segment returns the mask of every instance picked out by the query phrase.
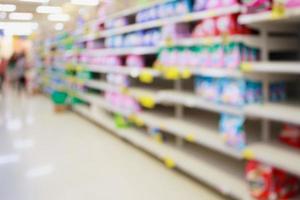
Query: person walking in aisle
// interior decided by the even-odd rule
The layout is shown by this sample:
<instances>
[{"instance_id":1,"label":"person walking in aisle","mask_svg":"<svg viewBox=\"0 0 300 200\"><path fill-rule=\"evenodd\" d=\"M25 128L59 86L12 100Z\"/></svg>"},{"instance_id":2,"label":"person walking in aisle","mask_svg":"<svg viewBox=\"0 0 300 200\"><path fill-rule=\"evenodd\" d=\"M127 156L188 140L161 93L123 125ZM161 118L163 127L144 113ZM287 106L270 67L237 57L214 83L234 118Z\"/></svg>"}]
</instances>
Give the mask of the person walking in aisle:
<instances>
[{"instance_id":1,"label":"person walking in aisle","mask_svg":"<svg viewBox=\"0 0 300 200\"><path fill-rule=\"evenodd\" d=\"M26 57L24 52L23 52L19 54L17 59L15 71L16 74L17 86L18 91L21 92L24 90L26 90Z\"/></svg>"},{"instance_id":2,"label":"person walking in aisle","mask_svg":"<svg viewBox=\"0 0 300 200\"><path fill-rule=\"evenodd\" d=\"M7 64L7 60L3 58L1 59L0 60L0 92L3 92L3 86L5 81Z\"/></svg>"}]
</instances>

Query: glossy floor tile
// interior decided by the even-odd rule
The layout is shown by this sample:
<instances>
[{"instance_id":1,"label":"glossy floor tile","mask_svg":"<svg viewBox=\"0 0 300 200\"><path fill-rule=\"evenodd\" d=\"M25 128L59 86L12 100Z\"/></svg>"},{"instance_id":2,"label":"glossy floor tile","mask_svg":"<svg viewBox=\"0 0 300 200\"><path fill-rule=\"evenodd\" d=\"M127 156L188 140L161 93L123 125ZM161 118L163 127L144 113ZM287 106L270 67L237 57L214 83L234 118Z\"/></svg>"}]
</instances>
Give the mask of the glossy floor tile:
<instances>
[{"instance_id":1,"label":"glossy floor tile","mask_svg":"<svg viewBox=\"0 0 300 200\"><path fill-rule=\"evenodd\" d=\"M73 113L57 114L53 113L52 104L46 97L39 96L29 98L11 91L0 98L0 200L7 200L127 200L205 200L218 200L225 199L207 188L179 173L167 169L159 162L140 151Z\"/></svg>"}]
</instances>

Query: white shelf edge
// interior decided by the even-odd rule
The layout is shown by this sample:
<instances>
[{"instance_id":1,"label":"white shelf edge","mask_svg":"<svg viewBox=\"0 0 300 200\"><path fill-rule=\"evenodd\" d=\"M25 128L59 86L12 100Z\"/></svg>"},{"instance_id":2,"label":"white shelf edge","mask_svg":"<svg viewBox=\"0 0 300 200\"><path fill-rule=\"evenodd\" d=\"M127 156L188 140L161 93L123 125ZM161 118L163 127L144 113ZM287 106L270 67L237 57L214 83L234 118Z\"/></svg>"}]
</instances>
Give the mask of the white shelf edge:
<instances>
[{"instance_id":1,"label":"white shelf edge","mask_svg":"<svg viewBox=\"0 0 300 200\"><path fill-rule=\"evenodd\" d=\"M300 176L300 158L298 149L295 149L291 147L285 146L284 144L274 143L255 143L251 145L247 148L247 149L253 153L255 159L267 164L274 166L294 174L298 176Z\"/></svg>"},{"instance_id":2,"label":"white shelf edge","mask_svg":"<svg viewBox=\"0 0 300 200\"><path fill-rule=\"evenodd\" d=\"M238 19L238 21L240 24L249 25L256 23L270 22L275 21L279 21L288 19L292 19L295 17L300 17L300 8L289 8L291 9L287 9L285 15L281 16L283 17L277 17L279 18L273 17L273 16L271 11L264 12L252 14L248 14L240 15Z\"/></svg>"},{"instance_id":3,"label":"white shelf edge","mask_svg":"<svg viewBox=\"0 0 300 200\"><path fill-rule=\"evenodd\" d=\"M163 144L160 144L149 138L139 131L134 129L126 129L124 130L116 128L111 119L105 119L104 115L91 114L88 110L76 107L74 109L85 117L86 117L98 124L114 133L120 137L125 139L153 155L160 160L164 161L167 159L172 159L176 167L198 179L199 180L204 182L217 190L222 193L239 199L250 199L248 190L246 182L242 179L229 174L225 171L220 170L217 166L212 165L192 157L187 154ZM225 185L224 182L228 182Z\"/></svg>"},{"instance_id":4,"label":"white shelf edge","mask_svg":"<svg viewBox=\"0 0 300 200\"><path fill-rule=\"evenodd\" d=\"M275 61L271 61L269 62L245 62L244 65L249 66L245 70L246 73L258 72L263 73L290 74L300 74L300 62L291 62Z\"/></svg>"},{"instance_id":5,"label":"white shelf edge","mask_svg":"<svg viewBox=\"0 0 300 200\"><path fill-rule=\"evenodd\" d=\"M159 51L158 47L125 47L123 48L113 48L95 49L87 49L83 51L82 50L82 54L94 55L97 56L116 55L130 55L128 54L140 55L155 54Z\"/></svg>"},{"instance_id":6,"label":"white shelf edge","mask_svg":"<svg viewBox=\"0 0 300 200\"><path fill-rule=\"evenodd\" d=\"M300 125L300 108L299 104L294 104L283 102L279 102L281 103L269 103L261 104L249 105L244 108L245 114L250 117L255 117L267 119L282 122L291 123L295 124Z\"/></svg>"}]
</instances>

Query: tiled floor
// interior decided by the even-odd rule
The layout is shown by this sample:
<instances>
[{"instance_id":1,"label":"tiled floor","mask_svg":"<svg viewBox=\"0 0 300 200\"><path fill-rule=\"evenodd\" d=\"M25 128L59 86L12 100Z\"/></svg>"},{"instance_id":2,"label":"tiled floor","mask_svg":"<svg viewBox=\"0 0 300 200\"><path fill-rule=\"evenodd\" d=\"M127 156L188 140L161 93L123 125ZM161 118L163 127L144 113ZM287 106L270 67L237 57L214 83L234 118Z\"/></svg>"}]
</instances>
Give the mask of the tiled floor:
<instances>
[{"instance_id":1,"label":"tiled floor","mask_svg":"<svg viewBox=\"0 0 300 200\"><path fill-rule=\"evenodd\" d=\"M72 113L62 114L54 114L49 100L44 97L24 98L10 91L6 99L1 98L0 132L0 200L7 200L128 200L217 200L225 199L209 189L176 172L167 169L160 163L147 155Z\"/></svg>"}]
</instances>

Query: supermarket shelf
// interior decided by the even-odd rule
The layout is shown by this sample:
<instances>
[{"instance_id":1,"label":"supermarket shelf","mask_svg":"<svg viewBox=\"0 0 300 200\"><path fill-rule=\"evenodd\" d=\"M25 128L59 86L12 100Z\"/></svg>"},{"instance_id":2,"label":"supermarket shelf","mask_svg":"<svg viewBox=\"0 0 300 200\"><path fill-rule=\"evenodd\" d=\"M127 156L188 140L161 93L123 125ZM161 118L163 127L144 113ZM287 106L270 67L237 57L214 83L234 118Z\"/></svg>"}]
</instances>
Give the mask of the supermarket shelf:
<instances>
[{"instance_id":1,"label":"supermarket shelf","mask_svg":"<svg viewBox=\"0 0 300 200\"><path fill-rule=\"evenodd\" d=\"M108 83L104 81L87 80L83 82L84 85L91 88L97 89L103 91L121 91L121 87L116 86Z\"/></svg>"},{"instance_id":2,"label":"supermarket shelf","mask_svg":"<svg viewBox=\"0 0 300 200\"><path fill-rule=\"evenodd\" d=\"M114 113L120 113L127 117L133 114L136 117L144 122L148 126L152 127L156 127L187 140L194 143L201 145L219 152L237 159L242 159L242 153L234 149L227 146L222 139L217 129L214 129L206 124L200 123L195 123L190 120L181 119L177 119L173 117L167 116L161 113L146 112L138 113L133 113L129 111L125 111L118 108L112 106L104 100L104 98L98 95L83 94L77 94L80 98L85 100L93 105L97 105L101 108ZM176 124L176 127L173 125Z\"/></svg>"},{"instance_id":3,"label":"supermarket shelf","mask_svg":"<svg viewBox=\"0 0 300 200\"><path fill-rule=\"evenodd\" d=\"M300 21L300 8L294 8L292 9L288 9L286 10L284 15L280 16L274 16L271 11L267 12L258 13L254 14L248 14L240 15L238 19L238 21L240 24L251 25L264 25L267 23L271 23L275 25L278 25L278 23L282 24L287 23L299 23Z\"/></svg>"},{"instance_id":4,"label":"supermarket shelf","mask_svg":"<svg viewBox=\"0 0 300 200\"><path fill-rule=\"evenodd\" d=\"M239 199L252 199L246 196L249 194L246 183L240 175L236 173L235 175L228 173L226 169L221 168L227 163L219 163L219 165L215 165L215 163L211 163L207 162L209 155L202 154L203 158L197 158L174 148L174 147L164 144L160 144L153 140L147 136L141 131L132 128L128 129L120 129L116 128L113 122L110 117L100 112L91 114L89 110L83 107L75 107L74 109L79 113L105 128L114 133L118 136L125 139L136 146L148 152L159 159L167 163L171 163L175 167L185 172L216 189L222 193ZM236 171L239 172L238 168Z\"/></svg>"},{"instance_id":5,"label":"supermarket shelf","mask_svg":"<svg viewBox=\"0 0 300 200\"><path fill-rule=\"evenodd\" d=\"M300 62L283 62L277 61L279 62L255 62L243 63L242 66L245 66L243 70L245 72L253 72L266 73L270 73L279 74L277 73L284 74L300 74Z\"/></svg>"},{"instance_id":6,"label":"supermarket shelf","mask_svg":"<svg viewBox=\"0 0 300 200\"><path fill-rule=\"evenodd\" d=\"M151 74L151 76L156 77L160 76L160 72L154 69L148 68L126 67L128 66L101 66L95 65L81 64L85 66L86 66L87 69L92 72L105 73L117 73L122 74L129 75L132 77L138 77L140 74L145 72Z\"/></svg>"},{"instance_id":7,"label":"supermarket shelf","mask_svg":"<svg viewBox=\"0 0 300 200\"><path fill-rule=\"evenodd\" d=\"M189 13L185 15L172 17L166 19L162 19L154 20L149 22L130 25L101 32L97 38L102 38L109 37L114 35L118 35L127 33L141 30L153 28L160 27L167 24L178 23L188 22L200 20L207 18L210 18L224 15L237 13L241 11L241 6L239 5L228 6L230 7L221 8L217 8L215 9L198 12Z\"/></svg>"},{"instance_id":8,"label":"supermarket shelf","mask_svg":"<svg viewBox=\"0 0 300 200\"><path fill-rule=\"evenodd\" d=\"M179 104L187 106L187 107L196 108L202 109L215 112L227 113L237 115L243 115L243 110L238 107L237 107L226 105L219 104L208 100L206 100L192 93L188 92L173 91L169 90L171 91L163 91L158 93L158 101L160 102L174 104Z\"/></svg>"},{"instance_id":9,"label":"supermarket shelf","mask_svg":"<svg viewBox=\"0 0 300 200\"><path fill-rule=\"evenodd\" d=\"M247 151L249 151L253 153L254 159L258 160L267 164L280 168L284 170L292 173L298 176L300 176L300 161L299 150L277 143L258 143L249 146Z\"/></svg>"},{"instance_id":10,"label":"supermarket shelf","mask_svg":"<svg viewBox=\"0 0 300 200\"><path fill-rule=\"evenodd\" d=\"M86 54L96 56L117 55L127 55L131 54L140 55L155 54L157 53L159 49L156 47L129 47L125 48L125 47L123 48L114 48L96 49L89 49L82 51L82 54Z\"/></svg>"},{"instance_id":11,"label":"supermarket shelf","mask_svg":"<svg viewBox=\"0 0 300 200\"><path fill-rule=\"evenodd\" d=\"M243 77L243 73L241 71L234 69L216 68L199 68L197 69L190 70L192 71L190 72L194 75L207 76L219 78L224 77L241 78Z\"/></svg>"},{"instance_id":12,"label":"supermarket shelf","mask_svg":"<svg viewBox=\"0 0 300 200\"><path fill-rule=\"evenodd\" d=\"M234 35L232 36L214 36L210 37L192 38L185 38L165 41L160 44L162 46L168 46L166 47L175 46L184 46L203 45L222 44L226 44L230 42L241 42L249 46L260 48L263 46L259 37L260 36L240 35Z\"/></svg>"},{"instance_id":13,"label":"supermarket shelf","mask_svg":"<svg viewBox=\"0 0 300 200\"><path fill-rule=\"evenodd\" d=\"M300 107L299 103L264 103L266 104L256 105L250 105L245 107L245 112L247 116L262 118L281 122L291 123L295 124L300 125Z\"/></svg>"},{"instance_id":14,"label":"supermarket shelf","mask_svg":"<svg viewBox=\"0 0 300 200\"><path fill-rule=\"evenodd\" d=\"M196 123L188 119L177 119L173 117L164 116L162 113L156 113L144 112L137 115L137 117L143 121L146 125L153 127L157 127L172 134L173 134L190 142L198 144L232 157L238 159L242 159L242 153L234 149L227 146L222 139L220 134L218 130L214 129L206 124L200 122ZM176 124L176 126L173 125Z\"/></svg>"}]
</instances>

